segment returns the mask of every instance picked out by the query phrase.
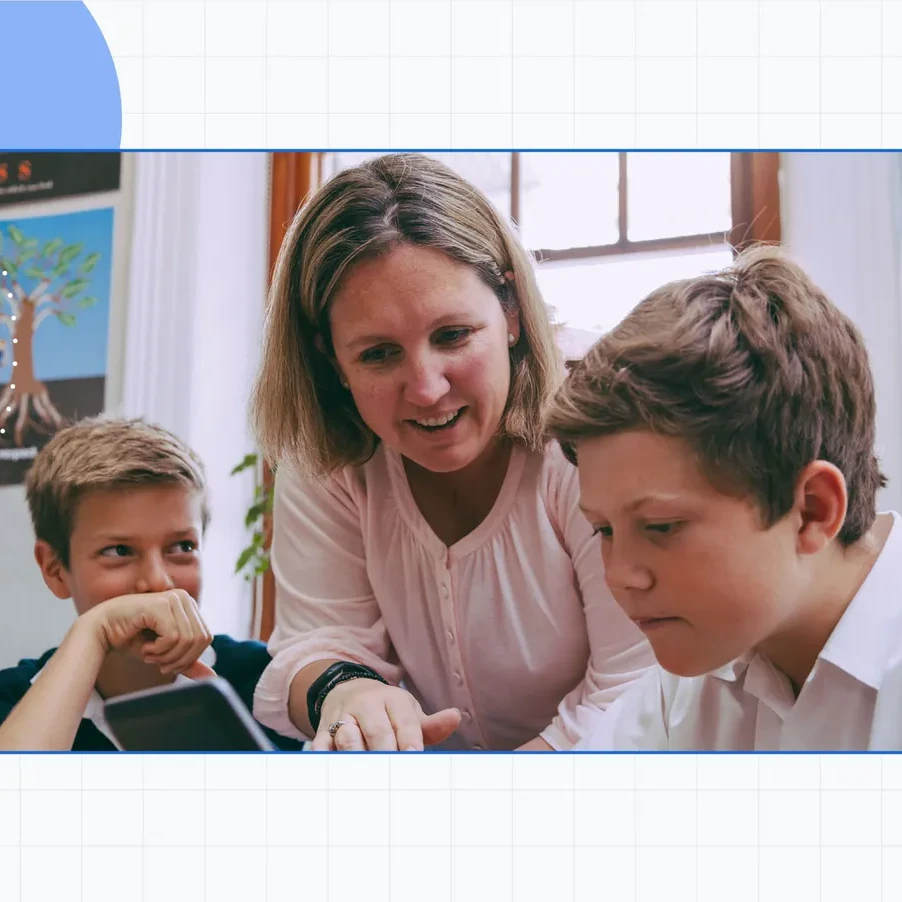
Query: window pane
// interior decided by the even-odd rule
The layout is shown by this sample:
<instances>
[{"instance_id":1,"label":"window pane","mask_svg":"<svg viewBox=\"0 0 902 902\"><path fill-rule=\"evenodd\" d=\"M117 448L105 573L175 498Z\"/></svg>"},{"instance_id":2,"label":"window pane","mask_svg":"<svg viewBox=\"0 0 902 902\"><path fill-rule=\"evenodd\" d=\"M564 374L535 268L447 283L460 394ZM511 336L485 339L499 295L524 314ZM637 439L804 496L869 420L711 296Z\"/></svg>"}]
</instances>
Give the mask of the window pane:
<instances>
[{"instance_id":1,"label":"window pane","mask_svg":"<svg viewBox=\"0 0 902 902\"><path fill-rule=\"evenodd\" d=\"M732 260L732 252L726 244L693 251L636 254L583 261L546 263L538 266L538 281L545 300L554 309L555 321L565 326L562 342L574 357L583 354L598 336L612 329L646 296L655 289L673 280L692 277L727 266Z\"/></svg>"},{"instance_id":2,"label":"window pane","mask_svg":"<svg viewBox=\"0 0 902 902\"><path fill-rule=\"evenodd\" d=\"M619 165L618 154L609 152L581 153L520 153L520 231L525 244L532 250L545 249L551 250L608 245L618 241L618 197Z\"/></svg>"},{"instance_id":3,"label":"window pane","mask_svg":"<svg viewBox=\"0 0 902 902\"><path fill-rule=\"evenodd\" d=\"M504 217L509 220L511 215L511 153L495 152L452 153L428 153L431 158L439 160L454 170L486 195ZM380 153L329 153L325 155L324 179L343 169L356 165L384 154Z\"/></svg>"},{"instance_id":4,"label":"window pane","mask_svg":"<svg viewBox=\"0 0 902 902\"><path fill-rule=\"evenodd\" d=\"M730 153L627 153L627 238L632 241L726 231L732 228Z\"/></svg>"},{"instance_id":5,"label":"window pane","mask_svg":"<svg viewBox=\"0 0 902 902\"><path fill-rule=\"evenodd\" d=\"M508 221L511 216L511 152L459 152L457 153L435 153L430 156L443 162L484 193Z\"/></svg>"}]
</instances>

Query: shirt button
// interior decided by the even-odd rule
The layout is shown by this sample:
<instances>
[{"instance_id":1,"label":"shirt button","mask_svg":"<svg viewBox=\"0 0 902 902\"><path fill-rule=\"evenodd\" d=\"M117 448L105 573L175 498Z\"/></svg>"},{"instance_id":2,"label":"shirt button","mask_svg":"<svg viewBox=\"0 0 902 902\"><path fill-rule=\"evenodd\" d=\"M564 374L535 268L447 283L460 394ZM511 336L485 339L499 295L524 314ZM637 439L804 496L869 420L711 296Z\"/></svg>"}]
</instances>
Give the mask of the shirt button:
<instances>
[{"instance_id":1,"label":"shirt button","mask_svg":"<svg viewBox=\"0 0 902 902\"><path fill-rule=\"evenodd\" d=\"M468 710L464 710L462 713L462 718L467 721L471 720L472 716L470 712Z\"/></svg>"},{"instance_id":2,"label":"shirt button","mask_svg":"<svg viewBox=\"0 0 902 902\"><path fill-rule=\"evenodd\" d=\"M448 595L448 589L447 585L442 584L444 585L441 585L440 591L443 597L447 597Z\"/></svg>"},{"instance_id":3,"label":"shirt button","mask_svg":"<svg viewBox=\"0 0 902 902\"><path fill-rule=\"evenodd\" d=\"M472 749L479 751L484 750L483 746L479 744L475 744Z\"/></svg>"},{"instance_id":4,"label":"shirt button","mask_svg":"<svg viewBox=\"0 0 902 902\"><path fill-rule=\"evenodd\" d=\"M449 641L453 643L455 639L455 636L452 630L448 630L447 633L447 637Z\"/></svg>"},{"instance_id":5,"label":"shirt button","mask_svg":"<svg viewBox=\"0 0 902 902\"><path fill-rule=\"evenodd\" d=\"M453 675L456 682L460 685L462 685L464 681L463 682L463 678L460 673L456 673Z\"/></svg>"}]
</instances>

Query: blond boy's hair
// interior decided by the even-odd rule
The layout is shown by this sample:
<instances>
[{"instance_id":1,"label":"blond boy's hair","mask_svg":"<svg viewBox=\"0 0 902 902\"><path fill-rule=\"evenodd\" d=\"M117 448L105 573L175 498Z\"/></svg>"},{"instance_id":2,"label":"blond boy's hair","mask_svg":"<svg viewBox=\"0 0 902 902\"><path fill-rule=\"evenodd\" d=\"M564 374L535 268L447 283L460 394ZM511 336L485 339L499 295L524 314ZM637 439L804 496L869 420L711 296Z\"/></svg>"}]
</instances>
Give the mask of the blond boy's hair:
<instances>
[{"instance_id":1,"label":"blond boy's hair","mask_svg":"<svg viewBox=\"0 0 902 902\"><path fill-rule=\"evenodd\" d=\"M483 194L443 163L422 154L394 152L337 173L298 212L284 239L274 271L260 367L252 397L252 416L261 450L269 461L289 460L310 474L325 475L343 467L362 464L372 455L378 440L361 418L330 359L333 350L329 318L331 305L345 277L357 263L384 255L400 245L438 249L454 261L472 267L506 312L519 310L522 336L510 351L511 387L499 433L534 450L545 446L541 411L561 382L563 368L549 314L541 296L530 259L510 225Z\"/></svg>"},{"instance_id":2,"label":"blond boy's hair","mask_svg":"<svg viewBox=\"0 0 902 902\"><path fill-rule=\"evenodd\" d=\"M165 485L176 485L198 494L202 501L202 526L206 529L209 519L205 473L201 460L183 441L167 430L139 419L101 417L85 419L59 431L38 454L26 477L26 496L36 538L47 542L65 567L69 565L69 547L78 504L85 495L93 491Z\"/></svg>"},{"instance_id":3,"label":"blond boy's hair","mask_svg":"<svg viewBox=\"0 0 902 902\"><path fill-rule=\"evenodd\" d=\"M547 411L546 425L575 461L575 441L639 428L683 439L693 448L706 475L720 490L754 500L769 527L791 510L796 484L804 468L817 459L832 463L844 474L848 493L848 510L838 538L846 547L861 538L875 521L877 490L887 484L874 452L876 400L865 344L853 323L835 307L800 267L772 247L756 247L740 255L731 266L713 274L668 284L646 298L575 367Z\"/></svg>"}]
</instances>

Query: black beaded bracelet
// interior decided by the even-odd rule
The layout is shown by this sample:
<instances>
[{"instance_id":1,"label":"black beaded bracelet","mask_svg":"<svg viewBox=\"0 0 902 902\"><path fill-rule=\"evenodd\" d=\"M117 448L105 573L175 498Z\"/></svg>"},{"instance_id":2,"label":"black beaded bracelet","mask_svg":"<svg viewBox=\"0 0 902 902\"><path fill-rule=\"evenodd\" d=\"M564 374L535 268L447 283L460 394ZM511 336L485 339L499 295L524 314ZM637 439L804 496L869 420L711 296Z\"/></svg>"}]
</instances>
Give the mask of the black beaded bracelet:
<instances>
[{"instance_id":1,"label":"black beaded bracelet","mask_svg":"<svg viewBox=\"0 0 902 902\"><path fill-rule=\"evenodd\" d=\"M372 669L353 662L338 662L325 670L309 687L307 695L308 718L315 733L319 728L322 707L327 696L338 684L360 678L375 680L387 685L387 681Z\"/></svg>"}]
</instances>

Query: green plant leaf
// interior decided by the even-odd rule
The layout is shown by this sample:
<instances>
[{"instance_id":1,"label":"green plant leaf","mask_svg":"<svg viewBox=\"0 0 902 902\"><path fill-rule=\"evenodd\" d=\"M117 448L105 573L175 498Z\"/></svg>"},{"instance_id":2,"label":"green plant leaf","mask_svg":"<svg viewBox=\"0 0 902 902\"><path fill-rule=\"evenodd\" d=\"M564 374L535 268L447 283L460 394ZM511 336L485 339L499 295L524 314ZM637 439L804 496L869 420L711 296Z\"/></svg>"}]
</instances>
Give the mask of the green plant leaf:
<instances>
[{"instance_id":1,"label":"green plant leaf","mask_svg":"<svg viewBox=\"0 0 902 902\"><path fill-rule=\"evenodd\" d=\"M256 465L258 460L258 455L254 453L249 453L243 458L241 462L234 467L231 471L231 475L235 475L247 469Z\"/></svg>"},{"instance_id":2,"label":"green plant leaf","mask_svg":"<svg viewBox=\"0 0 902 902\"><path fill-rule=\"evenodd\" d=\"M78 302L78 306L82 309L86 309L91 307L96 304L98 299L92 296L90 297L83 298Z\"/></svg>"},{"instance_id":3,"label":"green plant leaf","mask_svg":"<svg viewBox=\"0 0 902 902\"><path fill-rule=\"evenodd\" d=\"M11 277L16 277L18 273L18 268L15 262L6 258L0 265L0 271L6 270Z\"/></svg>"},{"instance_id":4,"label":"green plant leaf","mask_svg":"<svg viewBox=\"0 0 902 902\"><path fill-rule=\"evenodd\" d=\"M245 526L250 527L263 516L266 510L266 501L265 500L254 503L247 511L245 519Z\"/></svg>"},{"instance_id":5,"label":"green plant leaf","mask_svg":"<svg viewBox=\"0 0 902 902\"><path fill-rule=\"evenodd\" d=\"M8 234L15 244L22 245L25 240L24 235L14 224L10 224L7 229Z\"/></svg>"},{"instance_id":6,"label":"green plant leaf","mask_svg":"<svg viewBox=\"0 0 902 902\"><path fill-rule=\"evenodd\" d=\"M62 325L69 327L75 326L76 322L76 317L72 314L55 311L54 313L57 317Z\"/></svg>"},{"instance_id":7,"label":"green plant leaf","mask_svg":"<svg viewBox=\"0 0 902 902\"><path fill-rule=\"evenodd\" d=\"M253 546L249 546L243 550L239 556L235 568L235 572L238 573L244 569L250 561L256 550Z\"/></svg>"},{"instance_id":8,"label":"green plant leaf","mask_svg":"<svg viewBox=\"0 0 902 902\"><path fill-rule=\"evenodd\" d=\"M25 275L35 279L42 279L44 276L44 271L38 267L33 266L25 270Z\"/></svg>"}]
</instances>

